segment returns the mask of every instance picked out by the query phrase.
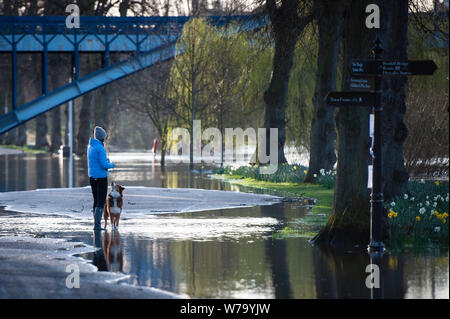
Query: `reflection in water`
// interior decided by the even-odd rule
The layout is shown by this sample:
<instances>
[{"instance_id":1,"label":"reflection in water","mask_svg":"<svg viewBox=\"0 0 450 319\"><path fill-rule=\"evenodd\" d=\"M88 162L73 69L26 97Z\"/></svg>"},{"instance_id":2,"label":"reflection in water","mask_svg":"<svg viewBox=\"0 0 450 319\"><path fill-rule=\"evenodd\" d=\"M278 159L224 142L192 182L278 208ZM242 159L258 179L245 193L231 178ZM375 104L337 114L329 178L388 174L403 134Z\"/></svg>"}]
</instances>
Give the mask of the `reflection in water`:
<instances>
[{"instance_id":1,"label":"reflection in water","mask_svg":"<svg viewBox=\"0 0 450 319\"><path fill-rule=\"evenodd\" d=\"M365 285L367 276L366 267L370 262L370 256L364 251L338 252L322 250L311 246L305 238L274 239L271 234L285 227L293 225L308 212L297 203L283 203L275 205L180 214L155 215L140 221L125 218L121 223L121 232L91 232L92 221L49 216L6 212L0 208L0 235L33 235L43 233L50 237L62 237L84 242L98 248L95 253L85 255L102 271L122 272L131 275L128 283L159 288L200 298L371 298L371 291ZM385 253L379 262L383 289L378 291L383 298L448 298L449 291L448 248L421 252ZM131 161L123 156L114 158L114 153L111 160L118 164L111 177L117 182L126 186L182 187L239 191L245 189L208 178L205 171L190 171L184 166L169 165L163 172L157 162L152 162L148 159ZM29 190L39 188L65 187L69 180L64 160L44 154L34 155L16 155L0 156L0 191ZM75 163L74 185L87 186L86 160L78 159Z\"/></svg>"},{"instance_id":2,"label":"reflection in water","mask_svg":"<svg viewBox=\"0 0 450 319\"><path fill-rule=\"evenodd\" d=\"M123 268L123 258L122 247L120 239L120 235L118 230L114 230L110 232L105 231L104 234L103 245L103 249L106 259L107 267L109 271L116 272L122 272Z\"/></svg>"},{"instance_id":3,"label":"reflection in water","mask_svg":"<svg viewBox=\"0 0 450 319\"><path fill-rule=\"evenodd\" d=\"M90 254L85 254L91 256L93 263L97 266L100 271L123 272L123 260L122 245L119 232L115 230L111 232L105 231L96 230L94 233L94 241L93 246L98 249Z\"/></svg>"}]
</instances>

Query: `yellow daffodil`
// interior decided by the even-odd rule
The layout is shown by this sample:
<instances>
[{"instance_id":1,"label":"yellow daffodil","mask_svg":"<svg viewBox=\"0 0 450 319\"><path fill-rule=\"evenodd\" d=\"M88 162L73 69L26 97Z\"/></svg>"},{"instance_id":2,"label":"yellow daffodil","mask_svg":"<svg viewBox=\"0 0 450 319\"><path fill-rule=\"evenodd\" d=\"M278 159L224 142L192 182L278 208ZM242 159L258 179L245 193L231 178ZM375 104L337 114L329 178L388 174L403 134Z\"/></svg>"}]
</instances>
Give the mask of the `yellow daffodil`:
<instances>
[{"instance_id":1,"label":"yellow daffodil","mask_svg":"<svg viewBox=\"0 0 450 319\"><path fill-rule=\"evenodd\" d=\"M390 218L394 217L395 219L398 215L395 211L391 210L390 211L388 214L388 217Z\"/></svg>"},{"instance_id":2,"label":"yellow daffodil","mask_svg":"<svg viewBox=\"0 0 450 319\"><path fill-rule=\"evenodd\" d=\"M294 166L293 169L296 170L296 166Z\"/></svg>"},{"instance_id":3,"label":"yellow daffodil","mask_svg":"<svg viewBox=\"0 0 450 319\"><path fill-rule=\"evenodd\" d=\"M303 174L307 174L307 170L302 171L305 173Z\"/></svg>"},{"instance_id":4,"label":"yellow daffodil","mask_svg":"<svg viewBox=\"0 0 450 319\"><path fill-rule=\"evenodd\" d=\"M439 181L435 181L435 185L438 186L439 186Z\"/></svg>"},{"instance_id":5,"label":"yellow daffodil","mask_svg":"<svg viewBox=\"0 0 450 319\"><path fill-rule=\"evenodd\" d=\"M420 219L420 216L416 216L416 221L420 221L421 217Z\"/></svg>"}]
</instances>

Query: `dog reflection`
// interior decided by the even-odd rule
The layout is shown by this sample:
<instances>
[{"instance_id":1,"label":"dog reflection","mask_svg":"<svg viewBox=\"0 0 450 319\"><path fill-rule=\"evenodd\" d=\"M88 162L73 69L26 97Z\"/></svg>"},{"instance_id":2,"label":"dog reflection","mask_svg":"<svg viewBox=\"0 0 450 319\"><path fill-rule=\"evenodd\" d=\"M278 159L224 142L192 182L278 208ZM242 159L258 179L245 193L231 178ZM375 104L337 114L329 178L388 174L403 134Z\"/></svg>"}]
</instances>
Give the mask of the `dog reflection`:
<instances>
[{"instance_id":1,"label":"dog reflection","mask_svg":"<svg viewBox=\"0 0 450 319\"><path fill-rule=\"evenodd\" d=\"M103 250L105 257L106 264L109 271L118 272L122 272L123 266L123 259L122 246L120 240L120 235L117 230L113 230L111 233L106 231L104 232L103 243Z\"/></svg>"}]
</instances>

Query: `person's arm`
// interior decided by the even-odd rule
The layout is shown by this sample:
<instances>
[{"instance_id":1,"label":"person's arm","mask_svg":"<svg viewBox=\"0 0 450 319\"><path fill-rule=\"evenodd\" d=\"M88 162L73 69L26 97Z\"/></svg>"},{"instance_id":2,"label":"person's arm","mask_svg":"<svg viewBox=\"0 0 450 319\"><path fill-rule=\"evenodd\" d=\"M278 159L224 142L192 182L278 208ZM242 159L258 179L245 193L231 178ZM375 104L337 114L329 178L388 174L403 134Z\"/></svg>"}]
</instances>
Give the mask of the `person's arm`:
<instances>
[{"instance_id":1,"label":"person's arm","mask_svg":"<svg viewBox=\"0 0 450 319\"><path fill-rule=\"evenodd\" d=\"M106 152L104 148L102 147L100 147L98 151L99 152L98 154L100 163L103 169L108 170L106 169L114 168L115 166L112 162L111 164L109 160L106 156Z\"/></svg>"}]
</instances>

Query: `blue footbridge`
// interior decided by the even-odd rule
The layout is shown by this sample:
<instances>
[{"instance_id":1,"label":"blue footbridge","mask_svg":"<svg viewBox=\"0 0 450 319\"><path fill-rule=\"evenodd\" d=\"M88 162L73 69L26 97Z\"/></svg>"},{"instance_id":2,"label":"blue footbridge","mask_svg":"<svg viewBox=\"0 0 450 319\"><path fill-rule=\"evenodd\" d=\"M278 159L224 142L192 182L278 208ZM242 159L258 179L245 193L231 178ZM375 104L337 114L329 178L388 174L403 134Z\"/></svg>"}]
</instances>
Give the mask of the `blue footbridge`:
<instances>
[{"instance_id":1,"label":"blue footbridge","mask_svg":"<svg viewBox=\"0 0 450 319\"><path fill-rule=\"evenodd\" d=\"M0 21L0 53L11 53L11 106L9 112L0 116L0 135L56 107L96 89L161 62L169 60L182 53L184 48L176 45L185 24L191 17L187 16L165 17L80 17L80 28L66 28L66 16L1 16ZM40 53L41 61L42 92L41 96L23 105L17 105L18 84L18 53ZM70 53L72 57L72 71L71 82L52 91L48 91L48 54L50 53ZM214 26L223 26L233 22L234 32L247 32L260 29L267 24L268 18L261 16L211 16L207 17L208 22ZM79 53L102 53L102 67L93 73L79 77ZM130 53L128 57L113 64L110 63L110 54L118 52Z\"/></svg>"}]
</instances>

